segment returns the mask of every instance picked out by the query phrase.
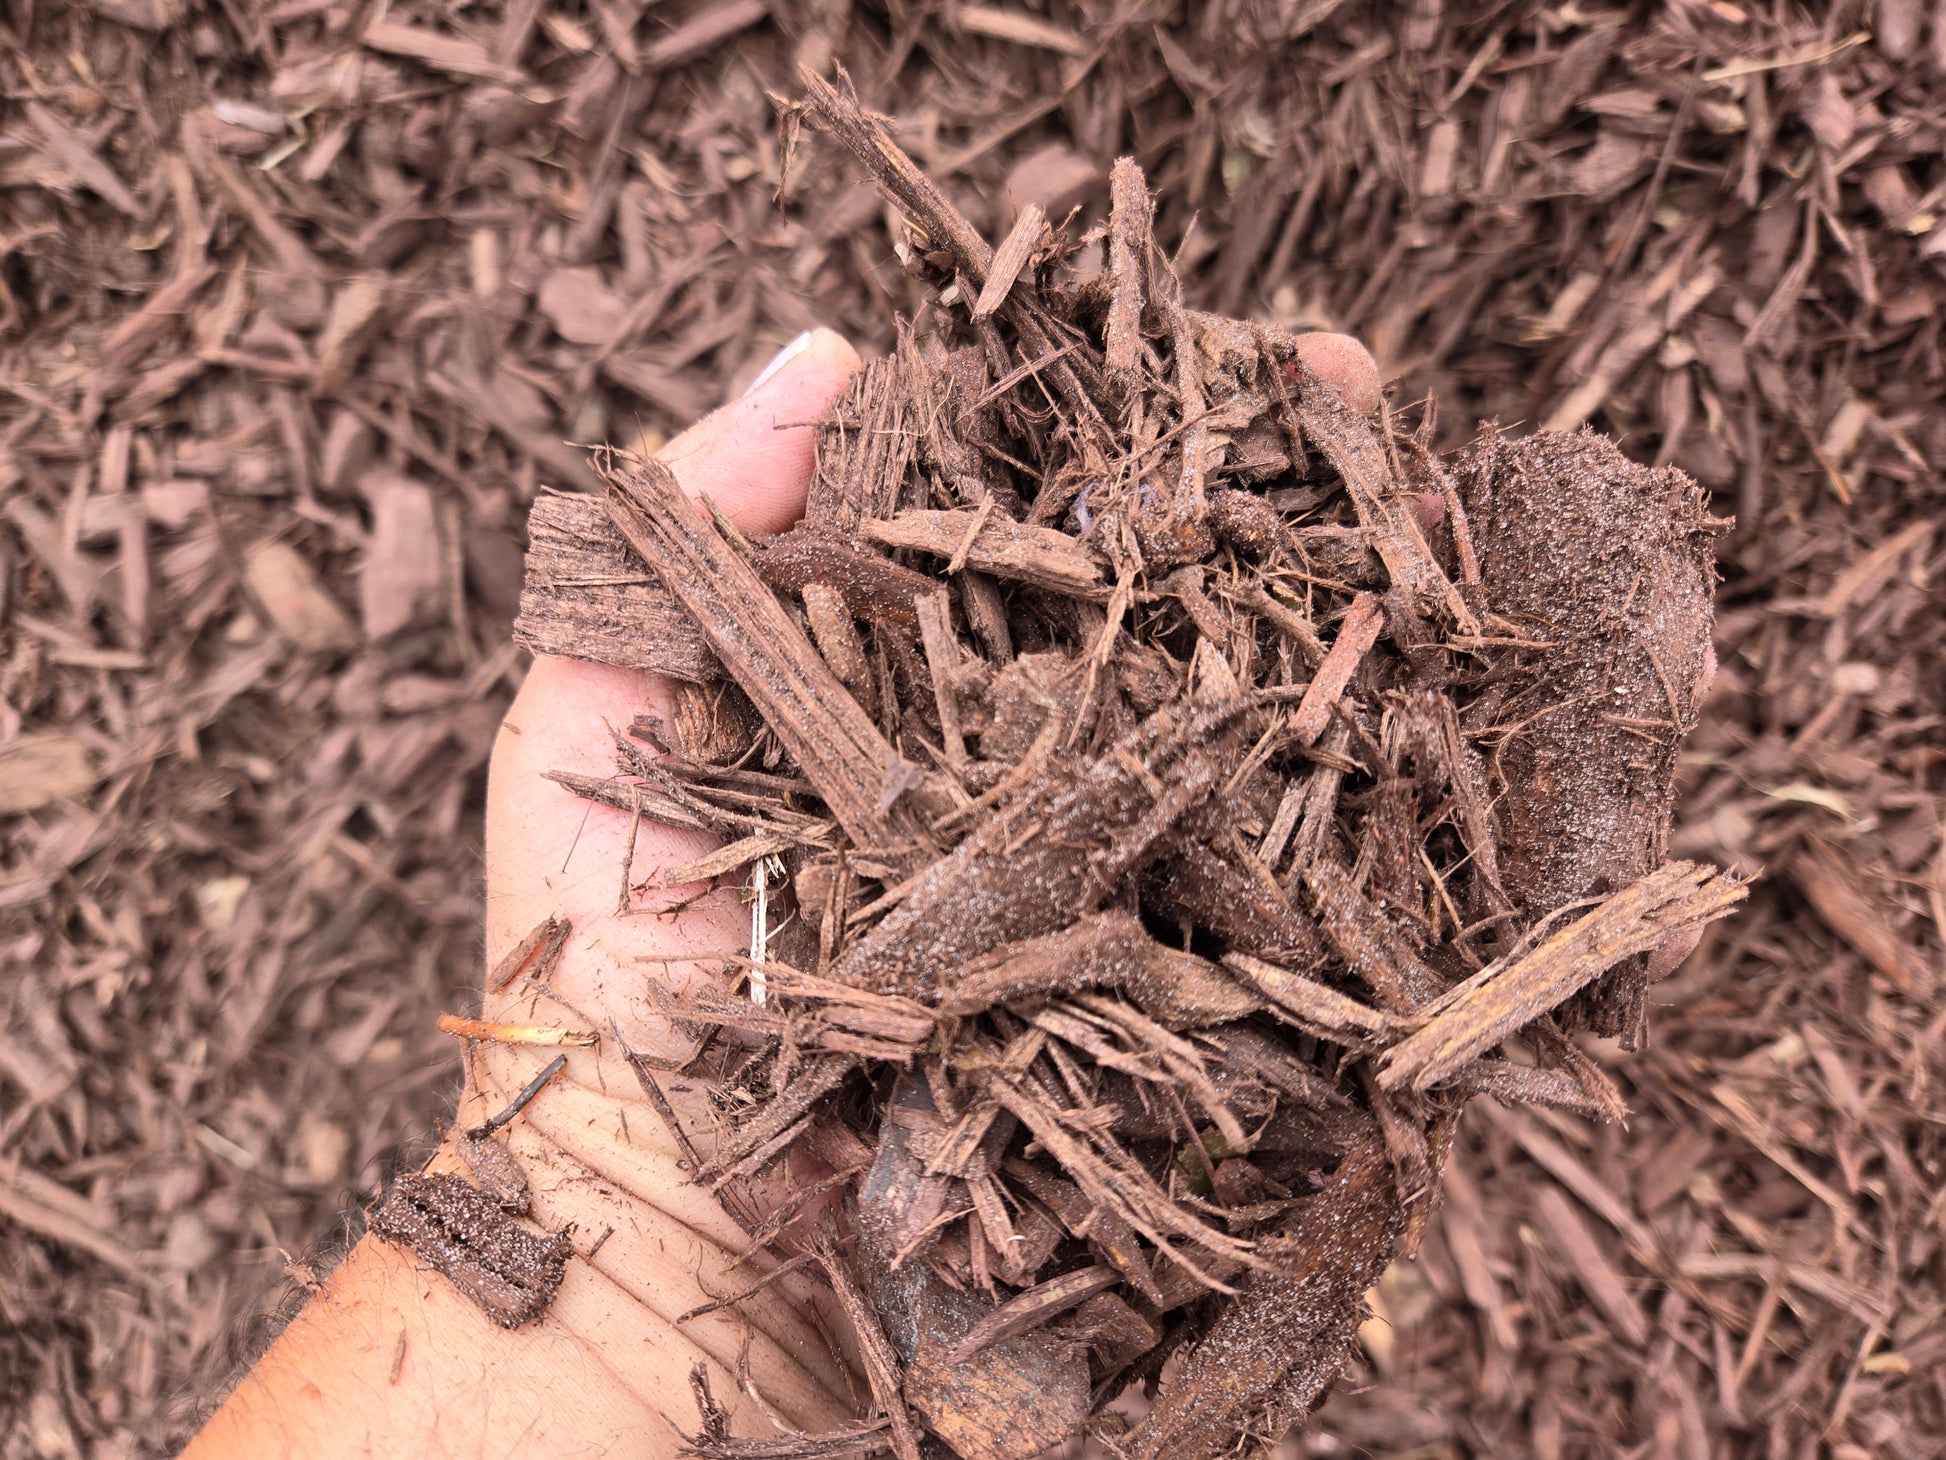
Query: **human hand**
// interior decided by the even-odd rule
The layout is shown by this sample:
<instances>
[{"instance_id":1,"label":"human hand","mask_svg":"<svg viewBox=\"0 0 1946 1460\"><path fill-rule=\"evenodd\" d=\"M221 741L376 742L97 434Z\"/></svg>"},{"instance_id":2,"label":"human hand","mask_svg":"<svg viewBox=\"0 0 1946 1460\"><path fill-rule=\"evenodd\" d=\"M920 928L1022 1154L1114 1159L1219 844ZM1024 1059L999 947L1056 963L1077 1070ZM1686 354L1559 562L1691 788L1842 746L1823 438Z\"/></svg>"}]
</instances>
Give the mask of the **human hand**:
<instances>
[{"instance_id":1,"label":"human hand","mask_svg":"<svg viewBox=\"0 0 1946 1460\"><path fill-rule=\"evenodd\" d=\"M580 801L543 775L558 768L608 776L615 762L612 735L639 713L669 714L670 685L652 675L544 656L535 660L497 739L488 786L485 963L489 970L542 919L562 916L574 926L541 996L525 979L484 995L483 1018L522 1025L586 1028L602 1037L596 1048L569 1050L568 1065L499 1137L525 1172L532 1219L570 1237L575 1253L547 1310L515 1331L504 1331L409 1250L366 1236L191 1444L185 1460L360 1454L674 1454L694 1414L687 1376L703 1360L742 1433L770 1432L765 1405L784 1423L812 1430L837 1427L856 1406L816 1289L797 1273L732 1311L675 1323L686 1311L748 1285L762 1268L730 1269L746 1238L706 1192L688 1183L678 1148L622 1053L679 1058L688 1046L647 997L652 979L680 988L697 970L693 958L747 945L748 919L734 888L661 888L663 870L708 849L708 839ZM827 330L795 340L745 395L685 431L662 453L688 491L707 494L745 530L778 531L801 514L816 446L812 423L825 415L860 362L850 345ZM547 1065L553 1048L470 1043L458 1128L477 1128ZM701 1091L666 1075L661 1082L684 1125L707 1130ZM464 1165L449 1142L428 1169L460 1174ZM617 911L631 838L633 891Z\"/></svg>"},{"instance_id":2,"label":"human hand","mask_svg":"<svg viewBox=\"0 0 1946 1460\"><path fill-rule=\"evenodd\" d=\"M754 1280L753 1269L731 1267L746 1235L705 1191L688 1183L678 1143L652 1106L623 1050L667 1061L690 1053L690 1041L656 1010L651 984L679 989L749 943L749 914L735 887L663 887L663 872L710 849L710 838L580 800L544 776L552 769L603 777L613 772L613 737L641 712L670 718L672 687L653 674L540 656L506 717L491 763L487 806L485 966L491 967L546 917L565 917L574 929L541 994L525 979L486 994L481 1014L489 1022L588 1029L602 1037L595 1048L568 1050L568 1065L499 1137L525 1169L534 1221L556 1230L571 1228L576 1253L548 1310L518 1331L504 1332L405 1250L365 1239L192 1447L189 1456L474 1451L559 1456L583 1451L672 1455L694 1420L687 1375L703 1360L739 1434L771 1433L774 1421L812 1432L841 1427L865 1399L838 1356L849 1338L825 1291L805 1273L791 1274L744 1303L679 1325L676 1318ZM779 532L801 515L815 456L815 421L825 415L860 362L850 345L827 330L795 340L746 395L696 424L661 453L686 491L708 496L746 533ZM499 1111L554 1055L553 1048L485 1043L471 1046L459 1127L474 1128ZM1298 341L1303 361L1358 410L1376 406L1380 380L1369 353L1347 336L1316 334ZM696 1080L659 1080L681 1124L702 1139L708 1110ZM811 1172L786 1172L755 1193L760 1202ZM450 1146L432 1169L464 1170Z\"/></svg>"}]
</instances>

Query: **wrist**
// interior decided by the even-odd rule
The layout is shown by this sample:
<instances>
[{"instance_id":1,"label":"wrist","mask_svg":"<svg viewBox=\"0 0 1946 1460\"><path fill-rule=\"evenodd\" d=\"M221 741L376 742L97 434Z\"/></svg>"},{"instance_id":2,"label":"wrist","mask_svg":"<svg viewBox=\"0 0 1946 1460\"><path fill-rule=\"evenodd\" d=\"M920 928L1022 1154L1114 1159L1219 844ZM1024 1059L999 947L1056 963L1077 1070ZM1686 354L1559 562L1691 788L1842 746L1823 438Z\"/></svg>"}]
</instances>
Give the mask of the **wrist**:
<instances>
[{"instance_id":1,"label":"wrist","mask_svg":"<svg viewBox=\"0 0 1946 1460\"><path fill-rule=\"evenodd\" d=\"M545 1311L508 1331L408 1247L366 1235L187 1449L188 1460L221 1460L270 1453L301 1457L372 1453L624 1454L672 1457L697 1423L688 1375L700 1361L740 1435L771 1435L779 1423L812 1432L838 1427L855 1412L846 1372L832 1354L832 1337L846 1332L820 1311L820 1292L802 1272L788 1275L736 1307L677 1323L690 1310L747 1287L776 1261L767 1256L737 1267L744 1235L705 1192L688 1184L679 1147L620 1059L578 1050L568 1066L496 1139L520 1165L529 1187L529 1224L566 1233L574 1252ZM476 1059L459 1120L463 1130L497 1112L541 1064L529 1051L493 1050ZM428 1162L428 1171L467 1174L454 1139ZM699 1093L672 1079L668 1098L693 1109Z\"/></svg>"},{"instance_id":2,"label":"wrist","mask_svg":"<svg viewBox=\"0 0 1946 1460\"><path fill-rule=\"evenodd\" d=\"M780 1261L768 1251L746 1259L750 1235L706 1189L690 1182L690 1156L611 1039L596 1050L571 1050L566 1067L504 1128L492 1136L519 1165L527 1184L529 1222L568 1234L575 1254L546 1316L554 1324L616 1356L642 1355L640 1364L616 1358L617 1374L663 1412L688 1424L695 1420L687 1375L699 1359L713 1366L713 1387L747 1435L773 1432L765 1408L790 1427L817 1432L849 1421L863 1396L841 1356L851 1336L827 1288L810 1272L789 1273L736 1305L677 1322L693 1311L751 1287ZM459 1113L459 1131L476 1130L505 1107L554 1052L513 1047L481 1047ZM709 1149L707 1094L695 1080L651 1075L686 1137ZM466 1175L466 1164L450 1139L430 1168ZM756 1396L740 1391L737 1373L747 1374Z\"/></svg>"},{"instance_id":3,"label":"wrist","mask_svg":"<svg viewBox=\"0 0 1946 1460\"><path fill-rule=\"evenodd\" d=\"M515 1332L500 1329L453 1286L406 1250L369 1235L361 1240L185 1451L185 1460L249 1460L270 1452L299 1460L355 1454L570 1453L630 1436L626 1453L667 1457L677 1452L682 1410L661 1407L604 1367L600 1350L545 1316Z\"/></svg>"}]
</instances>

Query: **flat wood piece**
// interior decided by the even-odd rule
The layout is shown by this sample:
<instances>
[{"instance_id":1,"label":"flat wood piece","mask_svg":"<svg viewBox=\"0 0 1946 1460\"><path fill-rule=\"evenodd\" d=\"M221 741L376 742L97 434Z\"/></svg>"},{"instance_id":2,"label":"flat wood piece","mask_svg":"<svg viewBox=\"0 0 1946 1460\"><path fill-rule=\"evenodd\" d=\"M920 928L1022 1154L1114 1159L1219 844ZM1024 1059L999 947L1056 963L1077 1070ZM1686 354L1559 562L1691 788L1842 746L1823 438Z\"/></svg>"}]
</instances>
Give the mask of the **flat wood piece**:
<instances>
[{"instance_id":1,"label":"flat wood piece","mask_svg":"<svg viewBox=\"0 0 1946 1460\"><path fill-rule=\"evenodd\" d=\"M1421 1029L1379 1058L1379 1084L1386 1089L1426 1089L1592 981L1624 958L1649 950L1670 936L1724 916L1748 895L1746 885L1728 874L1679 860L1665 865L1578 917L1521 957L1491 966L1453 991Z\"/></svg>"},{"instance_id":2,"label":"flat wood piece","mask_svg":"<svg viewBox=\"0 0 1946 1460\"><path fill-rule=\"evenodd\" d=\"M1367 592L1358 594L1340 624L1337 638L1323 659L1290 724L1291 733L1304 745L1314 744L1325 729L1340 697L1345 691L1365 654L1372 648L1384 623L1376 595Z\"/></svg>"},{"instance_id":3,"label":"flat wood piece","mask_svg":"<svg viewBox=\"0 0 1946 1460\"><path fill-rule=\"evenodd\" d=\"M503 1328L517 1328L544 1312L559 1286L572 1250L563 1233L537 1234L515 1221L491 1198L458 1177L440 1172L400 1176L384 1203L371 1212L368 1229L383 1240L403 1246L439 1272Z\"/></svg>"},{"instance_id":4,"label":"flat wood piece","mask_svg":"<svg viewBox=\"0 0 1946 1460\"><path fill-rule=\"evenodd\" d=\"M902 513L897 518L865 520L860 530L870 540L888 547L920 550L942 558L955 559L996 578L1028 583L1078 597L1107 599L1108 591L1102 569L1072 536L1054 529L1036 527L969 511L940 511L920 509Z\"/></svg>"},{"instance_id":5,"label":"flat wood piece","mask_svg":"<svg viewBox=\"0 0 1946 1460\"><path fill-rule=\"evenodd\" d=\"M854 841L873 846L909 845L920 840L910 817L894 805L910 769L843 687L749 562L733 549L685 498L669 470L653 460L630 466L611 458L600 465L610 485L608 511L622 533L648 563L658 567L729 673L747 693Z\"/></svg>"},{"instance_id":6,"label":"flat wood piece","mask_svg":"<svg viewBox=\"0 0 1946 1460\"><path fill-rule=\"evenodd\" d=\"M1030 202L1020 212L1005 238L994 253L991 272L972 308L971 317L976 320L988 318L997 311L1028 261L1029 256L1039 244L1041 232L1046 222L1046 213L1038 204Z\"/></svg>"},{"instance_id":7,"label":"flat wood piece","mask_svg":"<svg viewBox=\"0 0 1946 1460\"><path fill-rule=\"evenodd\" d=\"M1147 1460L1213 1453L1236 1428L1273 1409L1283 1425L1304 1414L1337 1374L1354 1341L1363 1295L1391 1260L1404 1224L1404 1211L1382 1140L1370 1125L1319 1192L1307 1199L1296 1224L1282 1243L1278 1266L1254 1278L1242 1298L1228 1306L1180 1370L1160 1388L1153 1410L1124 1443L1128 1454Z\"/></svg>"},{"instance_id":8,"label":"flat wood piece","mask_svg":"<svg viewBox=\"0 0 1946 1460\"><path fill-rule=\"evenodd\" d=\"M513 631L516 642L535 653L560 655L657 673L698 684L720 680L723 671L694 620L614 526L600 497L588 495L546 494L537 498L529 512L526 578Z\"/></svg>"},{"instance_id":9,"label":"flat wood piece","mask_svg":"<svg viewBox=\"0 0 1946 1460\"><path fill-rule=\"evenodd\" d=\"M949 1362L964 1363L993 1344L1045 1325L1048 1321L1122 1280L1114 1268L1103 1265L1086 1267L1036 1285L1017 1295L975 1324L949 1353Z\"/></svg>"}]
</instances>

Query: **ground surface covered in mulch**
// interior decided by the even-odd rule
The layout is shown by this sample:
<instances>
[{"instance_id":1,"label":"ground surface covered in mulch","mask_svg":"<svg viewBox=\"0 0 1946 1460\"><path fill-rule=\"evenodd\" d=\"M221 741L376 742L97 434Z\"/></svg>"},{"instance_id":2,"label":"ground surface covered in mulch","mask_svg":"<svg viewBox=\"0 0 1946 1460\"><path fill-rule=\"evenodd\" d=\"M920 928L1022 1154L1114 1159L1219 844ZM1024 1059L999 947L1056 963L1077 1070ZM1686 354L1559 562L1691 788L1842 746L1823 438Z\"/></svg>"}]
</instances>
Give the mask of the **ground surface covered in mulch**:
<instances>
[{"instance_id":1,"label":"ground surface covered in mulch","mask_svg":"<svg viewBox=\"0 0 1946 1460\"><path fill-rule=\"evenodd\" d=\"M1192 304L1368 339L1404 405L1435 394L1448 445L1488 418L1526 427L1594 421L1640 460L1687 468L1739 522L1720 545L1719 679L1688 755L1674 853L1761 874L1748 905L1652 994L1653 1048L1612 1065L1636 1112L1626 1127L1476 1104L1422 1257L1383 1280L1356 1377L1296 1444L1315 1454L1935 1455L1946 1440L1946 1009L1946 800L1946 372L1941 350L1946 23L1915 0L1800 8L1716 0L1626 7L1258 0L1163 4L367 3L340 0L10 0L0 27L0 890L0 1456L168 1451L289 1291L283 1259L344 1240L344 1216L427 1141L457 1082L457 1052L432 1027L479 976L479 806L491 733L524 662L509 644L526 505L540 485L592 486L580 442L651 446L744 383L788 337L825 322L880 350L918 296L894 261L884 206L827 139L807 138L780 200L774 93L835 60L991 241L1025 203L1101 216L1116 155L1142 163Z\"/></svg>"}]
</instances>

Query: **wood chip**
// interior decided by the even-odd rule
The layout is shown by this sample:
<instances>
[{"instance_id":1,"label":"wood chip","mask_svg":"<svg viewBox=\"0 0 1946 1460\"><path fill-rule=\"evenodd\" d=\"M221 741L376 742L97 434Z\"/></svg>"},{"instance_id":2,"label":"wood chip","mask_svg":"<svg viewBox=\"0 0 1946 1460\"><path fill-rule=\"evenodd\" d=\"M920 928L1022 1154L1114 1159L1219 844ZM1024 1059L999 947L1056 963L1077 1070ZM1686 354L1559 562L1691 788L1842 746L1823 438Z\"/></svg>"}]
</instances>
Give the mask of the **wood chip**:
<instances>
[{"instance_id":1,"label":"wood chip","mask_svg":"<svg viewBox=\"0 0 1946 1460\"><path fill-rule=\"evenodd\" d=\"M994 1344L1037 1327L1121 1280L1113 1268L1097 1266L1080 1269L1029 1288L974 1325L951 1352L950 1362L962 1363Z\"/></svg>"},{"instance_id":2,"label":"wood chip","mask_svg":"<svg viewBox=\"0 0 1946 1460\"><path fill-rule=\"evenodd\" d=\"M991 271L972 310L973 319L987 319L996 312L1040 241L1040 234L1047 217L1038 205L1029 203L1020 212L1006 237L995 251ZM959 17L964 25L967 11L962 10Z\"/></svg>"},{"instance_id":3,"label":"wood chip","mask_svg":"<svg viewBox=\"0 0 1946 1460\"><path fill-rule=\"evenodd\" d=\"M599 496L544 495L537 498L529 514L525 581L513 630L516 641L532 651L642 669L701 685L721 678L721 666L680 602L616 531Z\"/></svg>"},{"instance_id":4,"label":"wood chip","mask_svg":"<svg viewBox=\"0 0 1946 1460\"><path fill-rule=\"evenodd\" d=\"M861 527L866 538L889 547L917 549L945 558L957 558L969 566L998 578L1028 583L1077 596L1107 598L1107 590L1101 569L1069 534L996 518L976 523L977 513L915 510L893 519L866 520Z\"/></svg>"},{"instance_id":5,"label":"wood chip","mask_svg":"<svg viewBox=\"0 0 1946 1460\"><path fill-rule=\"evenodd\" d=\"M1475 1056L1492 1047L1624 958L1648 951L1670 935L1724 916L1747 895L1747 888L1733 876L1685 862L1670 862L1555 932L1536 948L1508 962L1493 964L1453 991L1422 1028L1379 1058L1379 1082L1384 1089L1426 1089Z\"/></svg>"},{"instance_id":6,"label":"wood chip","mask_svg":"<svg viewBox=\"0 0 1946 1460\"><path fill-rule=\"evenodd\" d=\"M60 802L79 798L96 785L101 776L94 754L82 740L55 732L42 732L0 744L0 815L16 815L36 811Z\"/></svg>"},{"instance_id":7,"label":"wood chip","mask_svg":"<svg viewBox=\"0 0 1946 1460\"><path fill-rule=\"evenodd\" d=\"M559 1286L572 1250L564 1234L553 1232L538 1236L520 1225L489 1198L456 1176L435 1173L401 1175L385 1201L370 1213L369 1229L381 1239L406 1248L441 1274L503 1328L517 1328L545 1312Z\"/></svg>"},{"instance_id":8,"label":"wood chip","mask_svg":"<svg viewBox=\"0 0 1946 1460\"><path fill-rule=\"evenodd\" d=\"M272 624L302 651L321 654L348 649L358 644L358 634L346 612L322 585L310 564L285 542L265 541L251 548L245 557L244 577L251 593Z\"/></svg>"}]
</instances>

